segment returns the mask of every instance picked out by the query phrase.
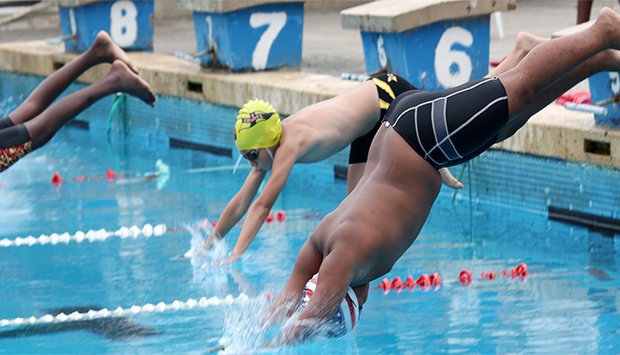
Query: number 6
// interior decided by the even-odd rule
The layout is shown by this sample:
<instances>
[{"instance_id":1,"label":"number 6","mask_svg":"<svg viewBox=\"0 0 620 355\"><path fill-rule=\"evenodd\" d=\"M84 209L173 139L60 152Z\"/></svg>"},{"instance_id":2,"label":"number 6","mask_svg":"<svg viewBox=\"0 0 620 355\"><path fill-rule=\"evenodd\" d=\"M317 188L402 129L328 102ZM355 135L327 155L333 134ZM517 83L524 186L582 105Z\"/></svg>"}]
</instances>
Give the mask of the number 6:
<instances>
[{"instance_id":1,"label":"number 6","mask_svg":"<svg viewBox=\"0 0 620 355\"><path fill-rule=\"evenodd\" d=\"M453 87L464 83L470 80L473 68L471 59L468 54L463 51L452 50L453 44L460 44L466 47L470 47L473 43L473 37L471 33L465 29L460 27L452 27L445 31L438 43L435 52L435 69L438 82L445 88ZM456 65L456 70L452 70L454 65Z\"/></svg>"}]
</instances>

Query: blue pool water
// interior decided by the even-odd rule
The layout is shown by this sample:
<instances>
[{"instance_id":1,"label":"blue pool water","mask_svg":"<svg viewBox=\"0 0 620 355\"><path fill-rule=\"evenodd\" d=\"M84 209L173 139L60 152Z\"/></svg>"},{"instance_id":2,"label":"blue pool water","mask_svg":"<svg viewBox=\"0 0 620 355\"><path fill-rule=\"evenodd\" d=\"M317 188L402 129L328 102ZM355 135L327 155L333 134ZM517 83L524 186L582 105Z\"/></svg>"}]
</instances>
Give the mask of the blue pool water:
<instances>
[{"instance_id":1,"label":"blue pool water","mask_svg":"<svg viewBox=\"0 0 620 355\"><path fill-rule=\"evenodd\" d=\"M419 238L386 277L439 272L446 283L437 290L383 294L380 290L372 289L356 330L342 339L319 340L273 352L306 353L618 353L620 349L620 310L620 247L616 238L583 228L547 220L547 204L570 206L617 219L620 171L500 152L491 152L474 161L468 168L454 168L468 188L455 194L444 188ZM181 229L158 237L130 239L111 238L104 241L0 248L0 319L41 316L58 307L116 308L193 298L247 294L259 305L265 291L276 293L287 279L300 246L320 222L315 216L330 212L345 195L345 182L333 179L332 169L319 164L296 167L274 209L287 211L288 221L264 226L242 260L232 266L206 270L192 267L191 261L177 258L190 247L191 232ZM150 149L126 142L107 143L104 135L65 127L51 142L0 175L0 239L105 228L112 231L124 226L165 223L170 228L190 226L206 218L215 219L245 179L247 165L232 175L234 159L186 149ZM222 335L237 337L235 345L242 353L254 349L254 337L241 329L256 320L255 308L238 306L216 306L203 309L131 316L132 338L122 338L124 327L99 323L70 329L60 326L0 328L0 353L200 353L217 344ZM526 262L530 273L524 281L501 277L492 281L479 279L480 272L500 272ZM170 166L169 180L140 181L139 176L154 170L158 158ZM455 280L462 269L471 269L475 280L466 288ZM110 181L103 178L107 169L122 172L126 180ZM53 172L59 171L65 182L58 188L50 183ZM230 249L240 231L236 227L225 240ZM90 178L82 183L73 180L81 175ZM136 327L150 336L136 336Z\"/></svg>"}]
</instances>

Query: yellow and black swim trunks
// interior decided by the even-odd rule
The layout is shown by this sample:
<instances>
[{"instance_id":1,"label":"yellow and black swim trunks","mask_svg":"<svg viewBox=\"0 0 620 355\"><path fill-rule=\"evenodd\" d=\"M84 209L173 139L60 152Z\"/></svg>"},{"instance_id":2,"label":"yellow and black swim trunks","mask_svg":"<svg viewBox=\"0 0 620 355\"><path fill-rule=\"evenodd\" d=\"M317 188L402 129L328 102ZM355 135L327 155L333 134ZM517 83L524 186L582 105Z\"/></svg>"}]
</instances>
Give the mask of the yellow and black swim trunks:
<instances>
[{"instance_id":1,"label":"yellow and black swim trunks","mask_svg":"<svg viewBox=\"0 0 620 355\"><path fill-rule=\"evenodd\" d=\"M394 99L404 92L418 89L399 75L391 74L381 74L372 77L371 79L377 87L379 96L380 110L380 116L375 126L366 134L355 139L351 144L349 156L349 164L364 163L367 161L369 149L373 139L390 105Z\"/></svg>"},{"instance_id":2,"label":"yellow and black swim trunks","mask_svg":"<svg viewBox=\"0 0 620 355\"><path fill-rule=\"evenodd\" d=\"M15 125L7 118L0 119L0 172L2 172L8 168L32 150L32 145L29 134L26 128L23 124Z\"/></svg>"}]
</instances>

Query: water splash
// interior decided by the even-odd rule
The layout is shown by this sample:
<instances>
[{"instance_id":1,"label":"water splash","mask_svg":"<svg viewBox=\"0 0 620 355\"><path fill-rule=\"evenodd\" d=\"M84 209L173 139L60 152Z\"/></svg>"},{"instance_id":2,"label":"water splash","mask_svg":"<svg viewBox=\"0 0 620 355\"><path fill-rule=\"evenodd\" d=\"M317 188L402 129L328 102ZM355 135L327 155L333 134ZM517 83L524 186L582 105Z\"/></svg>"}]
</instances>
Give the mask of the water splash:
<instances>
[{"instance_id":1,"label":"water splash","mask_svg":"<svg viewBox=\"0 0 620 355\"><path fill-rule=\"evenodd\" d=\"M291 316L281 321L275 320L272 311L272 302L264 295L249 299L245 302L234 307L229 307L226 312L224 326L224 333L217 344L225 349L223 353L227 354L240 353L251 353L263 351L280 349L291 346L299 342L299 339L292 339L286 332L299 326L312 330L313 335L305 339L303 343L324 341L331 337L326 336L331 333L339 326L328 322L319 322L315 320L299 320L298 318L303 309L300 305Z\"/></svg>"},{"instance_id":2,"label":"water splash","mask_svg":"<svg viewBox=\"0 0 620 355\"><path fill-rule=\"evenodd\" d=\"M278 327L267 322L271 304L266 297L260 296L251 299L246 303L234 308L231 307L226 313L224 327L224 332L222 337L218 344L225 347L225 353L242 353L255 352L264 347L278 334Z\"/></svg>"},{"instance_id":3,"label":"water splash","mask_svg":"<svg viewBox=\"0 0 620 355\"><path fill-rule=\"evenodd\" d=\"M183 255L191 260L191 265L195 268L199 268L208 265L212 262L224 259L229 253L229 248L223 239L215 238L209 250L205 249L205 242L213 230L208 219L206 219L196 225L187 225L183 227L189 232L192 237L190 244L190 249Z\"/></svg>"}]
</instances>

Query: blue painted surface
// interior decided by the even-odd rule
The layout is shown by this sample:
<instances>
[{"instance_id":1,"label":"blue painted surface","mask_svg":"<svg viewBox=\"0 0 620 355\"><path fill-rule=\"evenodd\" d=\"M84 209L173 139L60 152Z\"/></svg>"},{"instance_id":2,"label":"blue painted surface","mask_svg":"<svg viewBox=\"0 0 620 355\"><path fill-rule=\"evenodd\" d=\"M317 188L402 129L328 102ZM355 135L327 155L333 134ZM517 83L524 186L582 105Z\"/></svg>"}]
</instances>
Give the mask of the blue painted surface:
<instances>
[{"instance_id":1,"label":"blue painted surface","mask_svg":"<svg viewBox=\"0 0 620 355\"><path fill-rule=\"evenodd\" d=\"M589 85L593 103L594 102L609 99L619 94L620 94L620 72L602 72L589 77ZM607 116L595 115L595 122L602 125L612 127L620 127L620 102L609 104L604 106L609 110Z\"/></svg>"},{"instance_id":2,"label":"blue painted surface","mask_svg":"<svg viewBox=\"0 0 620 355\"><path fill-rule=\"evenodd\" d=\"M210 52L200 57L201 65L209 67L227 68L233 71L262 70L283 67L296 67L301 65L303 21L303 3L278 3L274 4L266 4L225 13L194 12L194 26L198 52Z\"/></svg>"},{"instance_id":3,"label":"blue painted surface","mask_svg":"<svg viewBox=\"0 0 620 355\"><path fill-rule=\"evenodd\" d=\"M64 38L75 33L75 37L64 40L66 52L82 52L88 49L93 42L98 32L104 30L110 34L115 42L125 50L134 51L153 51L153 26L154 4L153 0L120 0L116 1L102 1L78 7L59 7L61 34Z\"/></svg>"},{"instance_id":4,"label":"blue painted surface","mask_svg":"<svg viewBox=\"0 0 620 355\"><path fill-rule=\"evenodd\" d=\"M453 198L453 190L443 188L419 237L388 274L388 278L439 272L445 283L439 290L383 294L372 288L355 332L343 338L315 341L283 350L290 353L310 354L433 353L619 353L620 347L618 298L620 253L618 239L547 219L545 212L548 204L610 216L619 216L620 170L495 151L477 157L460 178L467 186ZM233 337L239 353L256 352L257 344L275 334L247 331L258 323L259 305L266 306L262 292L278 292L291 272L297 252L319 223L319 218L305 218L304 214L324 216L337 206L346 194L345 182L334 180L328 165L297 165L273 208L289 211L288 221L264 226L240 262L231 267L202 270L177 257L189 248L191 233L182 230L157 237L0 249L0 319L44 315L48 308L93 305L110 308L203 297L249 294L254 303L246 307L216 306L208 309L137 315L130 320L161 332L156 336L112 340L90 330L54 332L27 328L20 338L0 328L0 353L202 353L226 334ZM102 229L114 230L122 226L164 223L171 227L185 227L205 218L216 219L244 181L247 168L233 175L228 168L236 159L150 143L141 137L154 127L182 138L176 122L190 135L229 111L211 111L205 118L190 101L160 97L155 111L132 98L128 99L129 137L107 144L104 126L112 100L105 98L78 118L90 122L90 132L66 127L44 147L30 154L0 176L0 238ZM10 112L38 82L41 78L0 73L0 116ZM102 176L109 167L131 178L153 170L155 159L161 159L171 167L170 179L162 186L156 181L73 181L76 176ZM500 272L521 262L526 262L531 275L524 281L501 278L491 281L479 279L480 272ZM470 287L462 287L455 278L466 267L476 277ZM54 171L59 171L66 181L58 190L49 181ZM230 251L241 228L236 225L224 241ZM230 132L231 121L218 121L223 131ZM196 169L218 168L198 173ZM459 176L460 166L452 169Z\"/></svg>"},{"instance_id":5,"label":"blue painted surface","mask_svg":"<svg viewBox=\"0 0 620 355\"><path fill-rule=\"evenodd\" d=\"M489 16L482 16L474 18L445 21L441 21L403 32L393 33L361 32L367 73L371 73L384 69L402 76L421 89L430 90L436 90L456 86L471 80L481 78L488 73L489 60L490 26Z\"/></svg>"}]
</instances>

